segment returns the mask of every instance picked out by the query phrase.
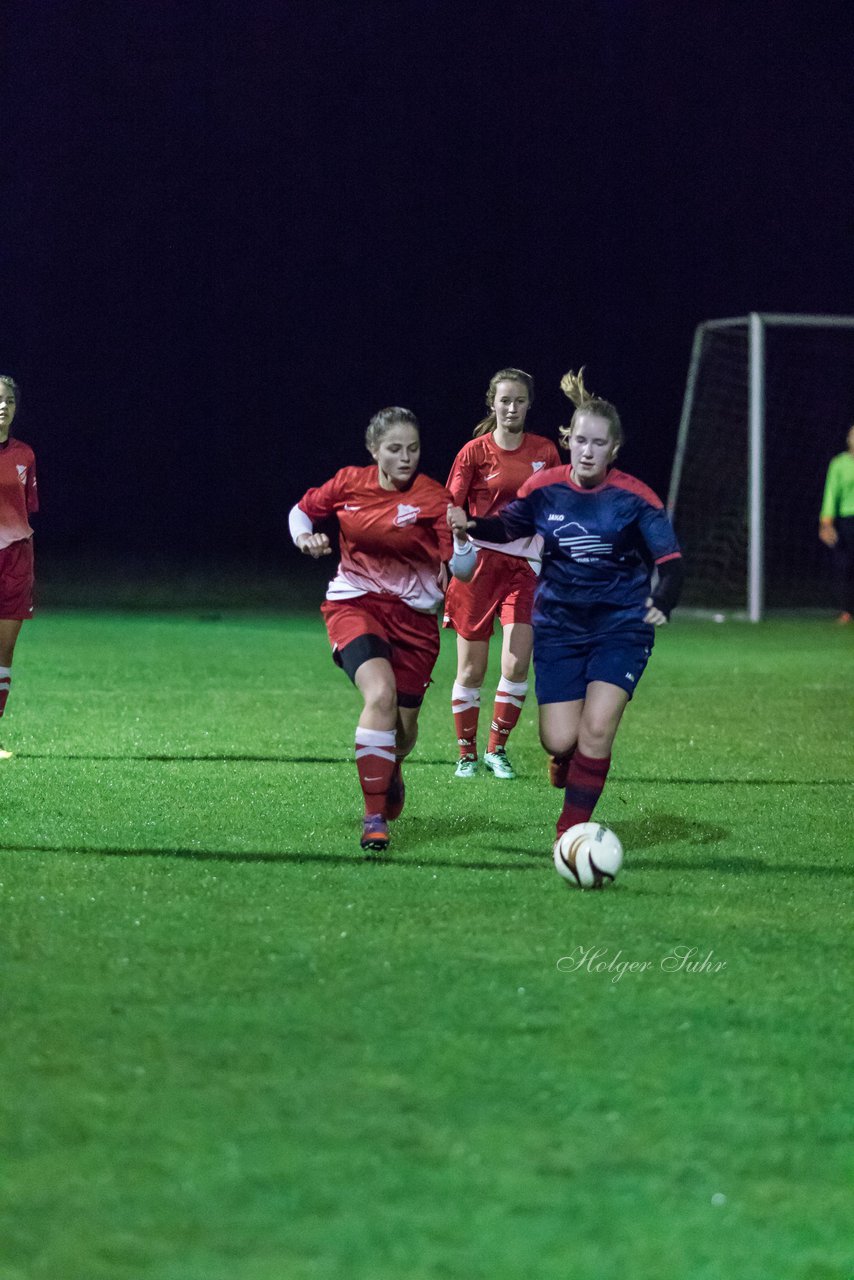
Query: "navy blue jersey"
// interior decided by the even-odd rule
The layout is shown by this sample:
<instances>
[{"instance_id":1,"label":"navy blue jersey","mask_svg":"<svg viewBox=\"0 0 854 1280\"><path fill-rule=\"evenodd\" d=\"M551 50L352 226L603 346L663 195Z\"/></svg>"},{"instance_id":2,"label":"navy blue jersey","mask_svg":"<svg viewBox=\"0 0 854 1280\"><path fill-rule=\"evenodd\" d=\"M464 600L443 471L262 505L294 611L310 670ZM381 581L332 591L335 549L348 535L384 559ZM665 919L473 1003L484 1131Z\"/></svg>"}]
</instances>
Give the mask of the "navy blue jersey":
<instances>
[{"instance_id":1,"label":"navy blue jersey","mask_svg":"<svg viewBox=\"0 0 854 1280\"><path fill-rule=\"evenodd\" d=\"M543 539L543 565L536 592L533 624L584 632L643 626L653 567L682 556L674 531L660 500L647 486L628 474L612 469L600 485L586 489L571 481L569 465L536 473L519 489L517 497L501 513L500 519L509 538L539 534Z\"/></svg>"}]
</instances>

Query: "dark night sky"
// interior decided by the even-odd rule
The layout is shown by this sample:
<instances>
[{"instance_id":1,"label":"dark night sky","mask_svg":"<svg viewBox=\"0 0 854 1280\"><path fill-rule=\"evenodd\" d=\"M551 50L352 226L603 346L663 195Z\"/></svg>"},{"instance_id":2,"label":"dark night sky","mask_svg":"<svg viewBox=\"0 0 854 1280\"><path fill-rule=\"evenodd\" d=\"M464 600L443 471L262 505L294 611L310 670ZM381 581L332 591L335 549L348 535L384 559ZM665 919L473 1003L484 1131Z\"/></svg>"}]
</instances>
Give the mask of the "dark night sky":
<instances>
[{"instance_id":1,"label":"dark night sky","mask_svg":"<svg viewBox=\"0 0 854 1280\"><path fill-rule=\"evenodd\" d=\"M441 478L479 415L489 375L507 362L531 370L539 386L530 426L550 435L568 413L557 384L564 369L586 363L592 387L618 404L630 439L622 463L661 491L666 489L692 335L698 320L757 311L854 312L854 194L852 187L854 7L833 1L812 5L626 0L508 5L422 0L240 0L118 0L106 5L10 0L3 30L2 370L16 375L25 390L16 430L37 448L44 505L38 537L45 548L209 551L282 546L286 511L305 489L345 463L367 461L362 434L372 411L391 402L414 408L424 426L424 468Z\"/></svg>"}]
</instances>

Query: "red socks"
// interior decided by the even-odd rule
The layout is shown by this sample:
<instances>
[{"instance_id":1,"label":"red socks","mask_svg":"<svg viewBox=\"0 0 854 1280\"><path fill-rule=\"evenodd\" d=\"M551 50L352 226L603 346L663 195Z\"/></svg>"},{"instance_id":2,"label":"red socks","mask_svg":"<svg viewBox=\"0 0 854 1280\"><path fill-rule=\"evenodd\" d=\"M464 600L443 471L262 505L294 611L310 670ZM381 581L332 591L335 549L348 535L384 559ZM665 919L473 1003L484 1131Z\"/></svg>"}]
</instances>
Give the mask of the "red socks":
<instances>
[{"instance_id":1,"label":"red socks","mask_svg":"<svg viewBox=\"0 0 854 1280\"><path fill-rule=\"evenodd\" d=\"M589 821L599 798L604 788L611 761L610 755L604 758L592 758L584 755L576 749L569 764L563 808L557 823L557 834L560 835L574 825Z\"/></svg>"},{"instance_id":2,"label":"red socks","mask_svg":"<svg viewBox=\"0 0 854 1280\"><path fill-rule=\"evenodd\" d=\"M497 687L491 726L487 749L490 753L505 749L508 736L517 723L528 691L528 682L512 682L501 676Z\"/></svg>"},{"instance_id":3,"label":"red socks","mask_svg":"<svg viewBox=\"0 0 854 1280\"><path fill-rule=\"evenodd\" d=\"M396 735L394 730L384 731L367 729L358 726L355 735L355 751L360 783L363 792L366 814L386 816L387 808L387 794L397 763L395 752Z\"/></svg>"},{"instance_id":4,"label":"red socks","mask_svg":"<svg viewBox=\"0 0 854 1280\"><path fill-rule=\"evenodd\" d=\"M461 758L477 755L476 741L480 706L480 689L470 688L460 685L455 680L452 693L452 708L456 734Z\"/></svg>"},{"instance_id":5,"label":"red socks","mask_svg":"<svg viewBox=\"0 0 854 1280\"><path fill-rule=\"evenodd\" d=\"M528 689L528 682L512 682L501 676L497 687L487 747L488 753L505 749L508 736L518 722ZM457 739L461 757L477 756L476 742L481 699L480 688L470 688L454 682L452 696L452 707Z\"/></svg>"}]
</instances>

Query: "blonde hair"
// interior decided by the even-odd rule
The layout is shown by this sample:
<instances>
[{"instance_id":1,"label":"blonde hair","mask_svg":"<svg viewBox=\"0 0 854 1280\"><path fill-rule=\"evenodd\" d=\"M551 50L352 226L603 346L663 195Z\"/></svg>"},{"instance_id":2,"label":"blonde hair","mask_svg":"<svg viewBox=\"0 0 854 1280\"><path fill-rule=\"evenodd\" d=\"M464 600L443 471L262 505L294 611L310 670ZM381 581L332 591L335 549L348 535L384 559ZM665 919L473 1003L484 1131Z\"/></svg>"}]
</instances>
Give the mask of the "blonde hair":
<instances>
[{"instance_id":1,"label":"blonde hair","mask_svg":"<svg viewBox=\"0 0 854 1280\"><path fill-rule=\"evenodd\" d=\"M494 403L498 384L502 381L513 381L518 382L525 386L528 394L529 405L533 403L534 395L534 381L531 375L517 368L505 368L500 370L491 378L485 399L489 414L476 425L472 433L473 438L493 432L497 424L497 419L494 410Z\"/></svg>"},{"instance_id":2,"label":"blonde hair","mask_svg":"<svg viewBox=\"0 0 854 1280\"><path fill-rule=\"evenodd\" d=\"M560 443L564 449L568 449L571 437L578 418L583 413L595 414L608 422L611 441L616 447L623 443L623 431L618 412L612 403L594 395L584 386L584 366L576 373L571 370L562 377L560 384L562 392L577 406L568 427L560 427L558 431Z\"/></svg>"}]
</instances>

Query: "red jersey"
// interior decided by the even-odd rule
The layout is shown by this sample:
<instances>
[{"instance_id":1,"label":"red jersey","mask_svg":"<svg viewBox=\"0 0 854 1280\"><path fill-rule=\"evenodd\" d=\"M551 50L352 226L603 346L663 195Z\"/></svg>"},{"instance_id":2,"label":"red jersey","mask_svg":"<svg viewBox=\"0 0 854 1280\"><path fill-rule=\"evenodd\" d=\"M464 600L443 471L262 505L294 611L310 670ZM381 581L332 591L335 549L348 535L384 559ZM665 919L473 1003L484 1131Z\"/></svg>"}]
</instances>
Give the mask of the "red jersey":
<instances>
[{"instance_id":1,"label":"red jersey","mask_svg":"<svg viewBox=\"0 0 854 1280\"><path fill-rule=\"evenodd\" d=\"M0 548L31 537L33 532L28 519L29 514L38 511L38 501L35 459L32 449L22 441L9 437L5 443L0 445Z\"/></svg>"},{"instance_id":2,"label":"red jersey","mask_svg":"<svg viewBox=\"0 0 854 1280\"><path fill-rule=\"evenodd\" d=\"M466 507L472 517L496 516L515 497L519 488L537 472L561 465L561 460L554 442L540 436L524 432L518 449L510 450L499 447L492 432L469 440L459 452L452 466L447 485L456 505ZM473 539L478 544L499 552L528 559L538 565L541 557L542 538L519 538L510 543L496 544Z\"/></svg>"},{"instance_id":3,"label":"red jersey","mask_svg":"<svg viewBox=\"0 0 854 1280\"><path fill-rule=\"evenodd\" d=\"M437 579L443 562L451 559L454 541L445 516L452 497L445 487L420 473L406 490L386 490L379 485L377 465L343 468L328 482L307 492L297 505L315 523L335 514L339 524L341 558L335 578L330 582L326 599L341 600L369 593L396 596L419 612L437 612L444 595Z\"/></svg>"}]
</instances>

